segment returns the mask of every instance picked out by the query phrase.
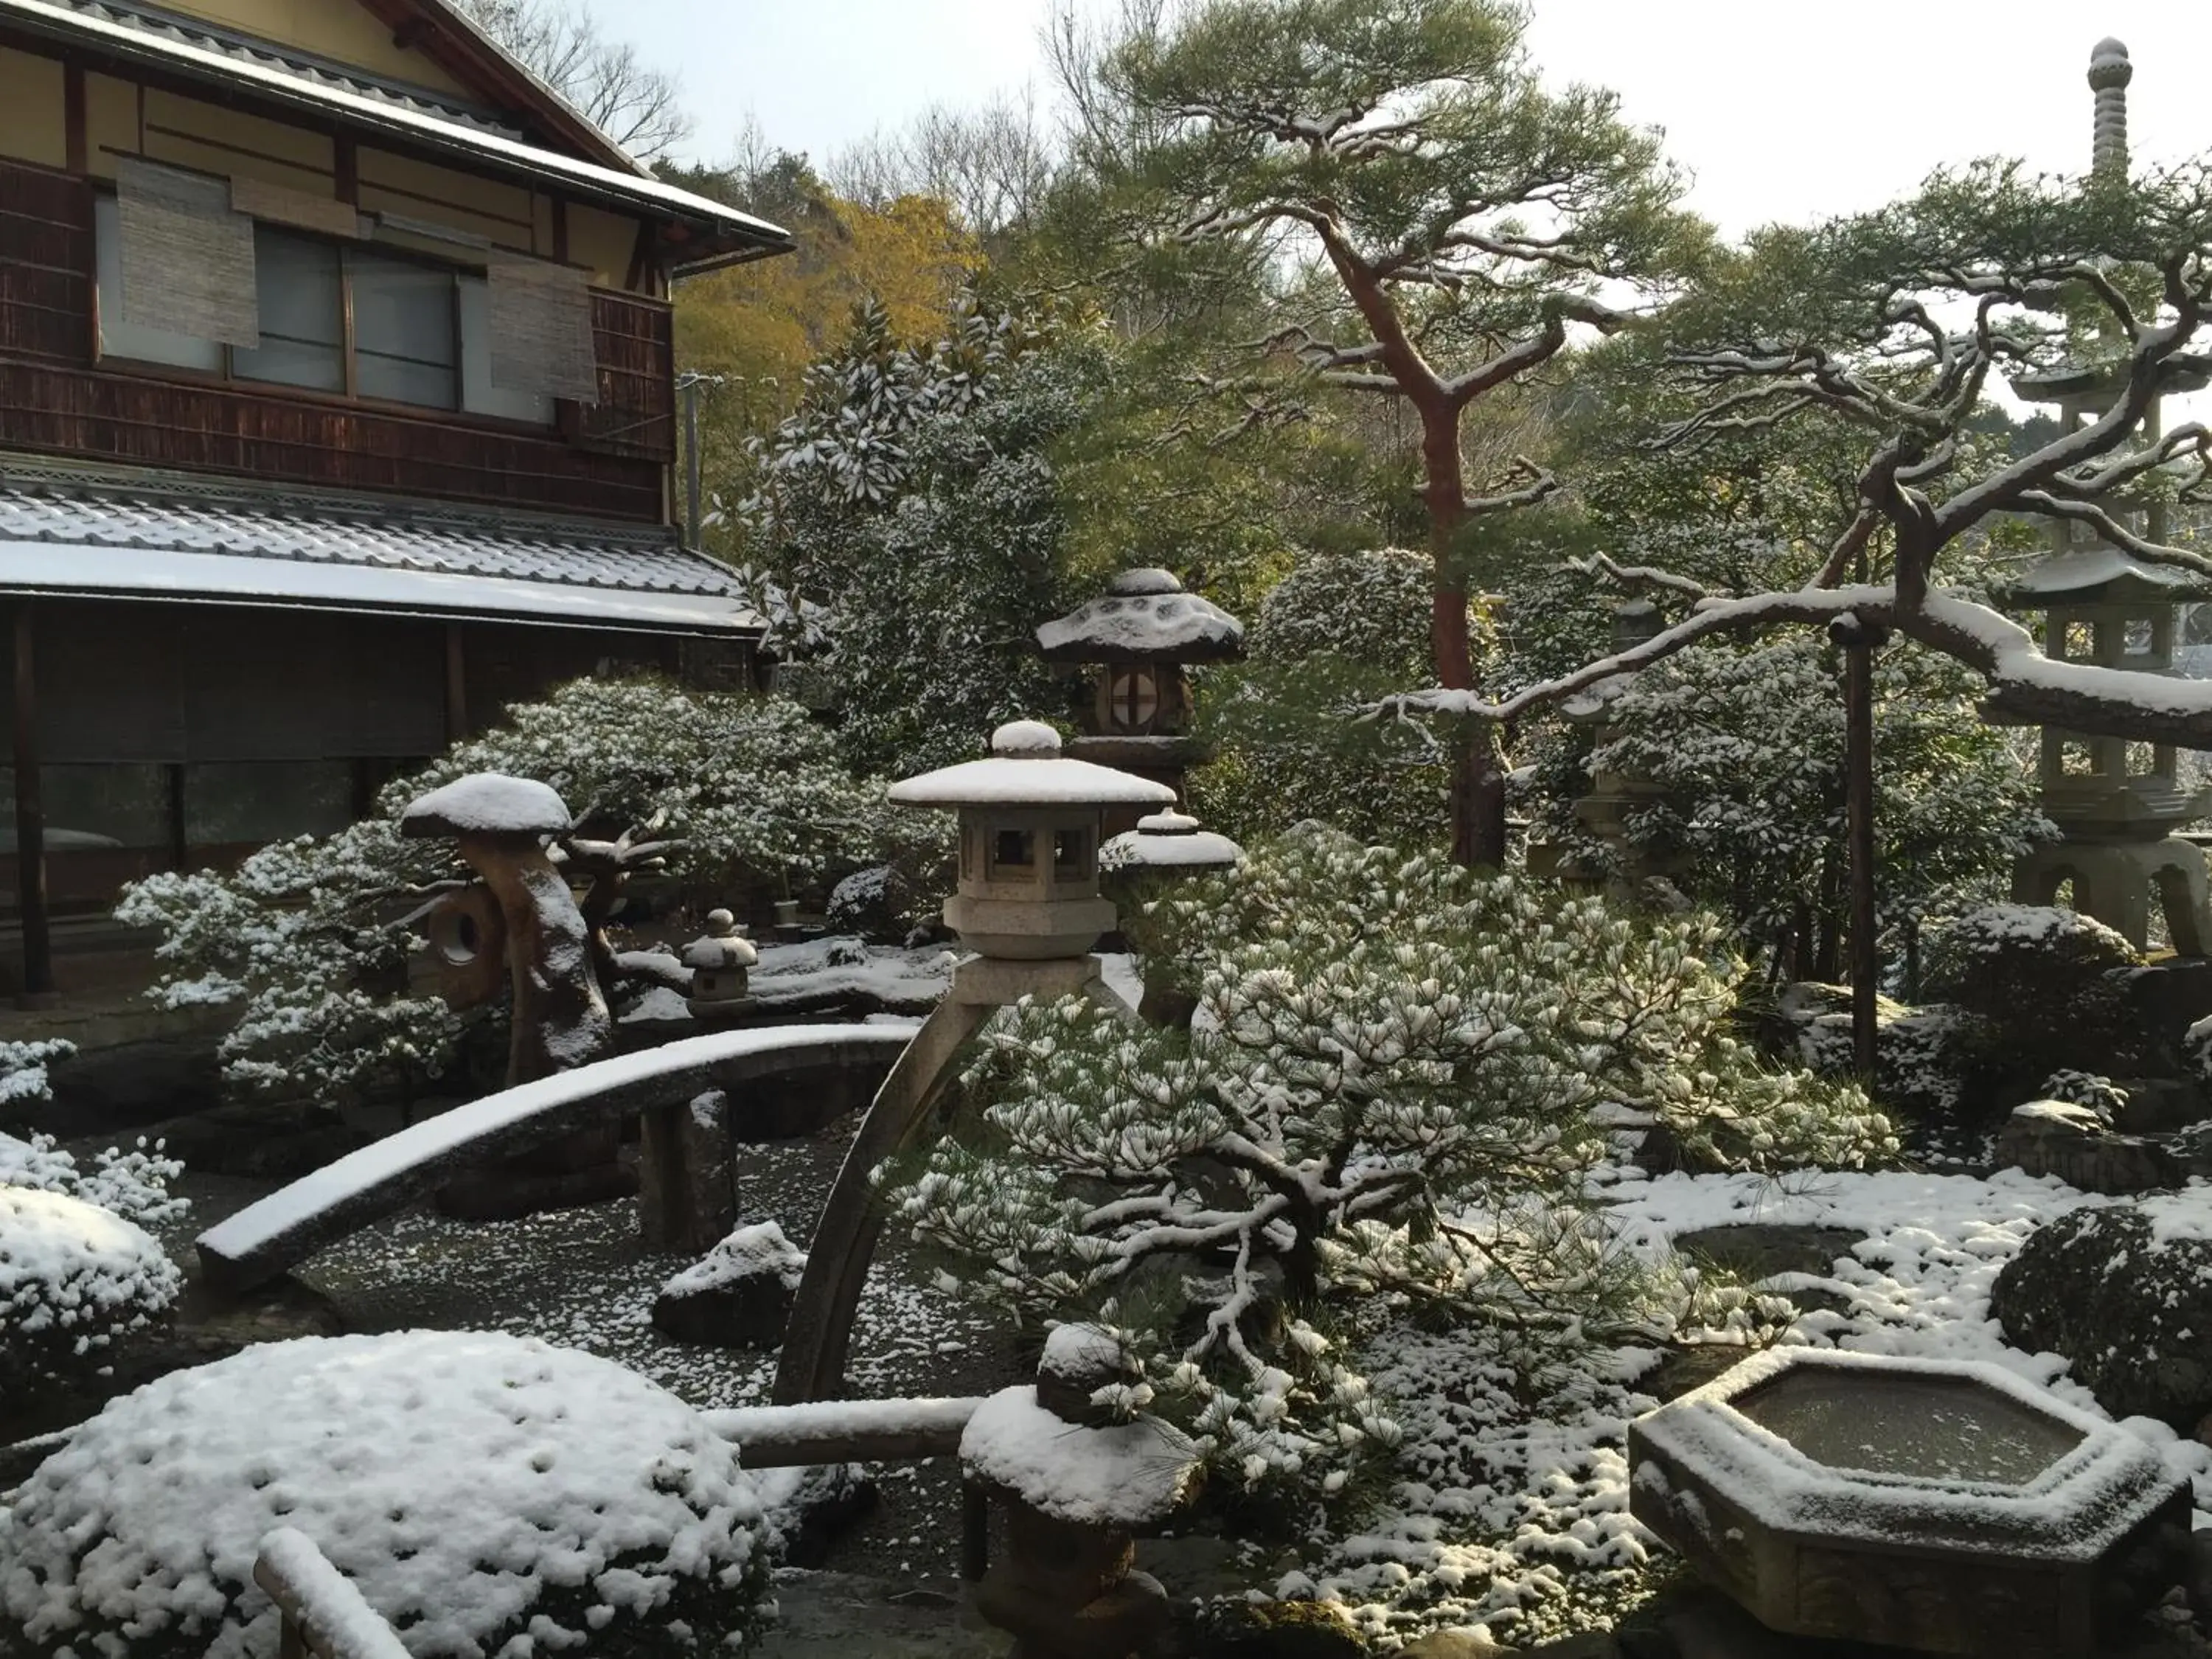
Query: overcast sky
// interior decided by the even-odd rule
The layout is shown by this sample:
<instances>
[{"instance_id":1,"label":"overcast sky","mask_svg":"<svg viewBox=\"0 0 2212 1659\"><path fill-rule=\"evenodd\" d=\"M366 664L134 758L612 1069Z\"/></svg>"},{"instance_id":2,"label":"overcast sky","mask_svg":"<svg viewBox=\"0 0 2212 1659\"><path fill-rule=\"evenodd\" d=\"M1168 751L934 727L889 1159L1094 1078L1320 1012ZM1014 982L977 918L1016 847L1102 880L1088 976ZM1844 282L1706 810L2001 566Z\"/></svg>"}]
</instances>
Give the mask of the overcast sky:
<instances>
[{"instance_id":1,"label":"overcast sky","mask_svg":"<svg viewBox=\"0 0 2212 1659\"><path fill-rule=\"evenodd\" d=\"M2212 6L2172 0L2020 0L1998 7L1949 0L1535 0L1530 47L1548 76L1613 87L1631 118L1664 128L1670 152L1696 176L1690 203L1729 230L1874 204L1909 189L1936 164L1994 153L2023 155L2037 165L2076 171L2087 161L2090 101L2083 78L2092 45L2108 33L2126 41L2138 70L2130 93L2131 137L2138 157L2172 157L2212 150ZM748 112L774 143L821 158L880 126L895 127L933 101L969 105L1031 83L1047 97L1036 37L1050 0L586 0L608 29L679 74L699 131L691 149L697 159L720 159Z\"/></svg>"}]
</instances>

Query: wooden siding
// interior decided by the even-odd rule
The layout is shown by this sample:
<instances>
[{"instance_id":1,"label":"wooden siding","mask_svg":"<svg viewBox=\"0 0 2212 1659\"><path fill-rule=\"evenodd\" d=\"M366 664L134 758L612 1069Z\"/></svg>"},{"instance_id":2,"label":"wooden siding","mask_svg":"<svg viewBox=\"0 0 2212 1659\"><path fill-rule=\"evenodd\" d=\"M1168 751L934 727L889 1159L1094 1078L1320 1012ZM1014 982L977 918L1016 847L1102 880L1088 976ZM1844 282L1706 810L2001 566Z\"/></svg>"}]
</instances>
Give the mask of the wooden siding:
<instances>
[{"instance_id":1,"label":"wooden siding","mask_svg":"<svg viewBox=\"0 0 2212 1659\"><path fill-rule=\"evenodd\" d=\"M91 193L81 180L34 167L0 164L0 353L70 362L86 362L91 356L93 241Z\"/></svg>"},{"instance_id":2,"label":"wooden siding","mask_svg":"<svg viewBox=\"0 0 2212 1659\"><path fill-rule=\"evenodd\" d=\"M99 367L94 361L92 194L85 181L38 167L0 163L0 447L247 476L283 483L393 492L659 522L664 512L663 468L674 454L670 312L663 302L594 292L602 404L571 422L575 441L482 425L434 411L413 412Z\"/></svg>"},{"instance_id":3,"label":"wooden siding","mask_svg":"<svg viewBox=\"0 0 2212 1659\"><path fill-rule=\"evenodd\" d=\"M580 410L579 441L588 448L611 455L635 457L659 464L672 462L676 453L672 357L672 310L665 302L595 289L592 296L600 401L597 406Z\"/></svg>"}]
</instances>

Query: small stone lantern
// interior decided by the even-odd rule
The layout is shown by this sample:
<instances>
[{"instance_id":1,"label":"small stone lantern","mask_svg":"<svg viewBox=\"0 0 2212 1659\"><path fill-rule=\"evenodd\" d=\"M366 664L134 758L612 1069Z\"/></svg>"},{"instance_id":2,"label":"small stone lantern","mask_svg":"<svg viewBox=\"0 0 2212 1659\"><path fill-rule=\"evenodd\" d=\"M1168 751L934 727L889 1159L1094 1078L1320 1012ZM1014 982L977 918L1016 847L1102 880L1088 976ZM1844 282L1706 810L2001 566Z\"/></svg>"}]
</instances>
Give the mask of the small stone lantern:
<instances>
[{"instance_id":1,"label":"small stone lantern","mask_svg":"<svg viewBox=\"0 0 2212 1659\"><path fill-rule=\"evenodd\" d=\"M684 947L681 960L692 972L691 989L685 1003L695 1019L703 1024L724 1023L750 1010L754 1004L748 993L749 969L758 963L758 950L738 926L731 911L719 908L708 913L706 934Z\"/></svg>"},{"instance_id":2,"label":"small stone lantern","mask_svg":"<svg viewBox=\"0 0 2212 1659\"><path fill-rule=\"evenodd\" d=\"M961 825L957 892L945 903L944 918L968 945L983 957L1028 961L1082 957L1116 920L1113 904L1100 896L1098 856L1103 815L1111 808L1156 810L1174 805L1174 792L1165 785L1064 755L1058 733L1041 721L1017 720L1000 726L992 736L992 756L897 782L888 792L893 805L957 808Z\"/></svg>"},{"instance_id":3,"label":"small stone lantern","mask_svg":"<svg viewBox=\"0 0 2212 1659\"><path fill-rule=\"evenodd\" d=\"M1125 571L1113 580L1105 593L1036 630L1042 654L1049 661L1082 665L1091 680L1079 718L1084 730L1071 747L1074 757L1131 770L1168 785L1182 796L1187 767L1206 757L1188 733L1194 707L1187 670L1191 665L1233 659L1243 653L1242 623L1205 599L1185 591L1178 578L1163 568Z\"/></svg>"},{"instance_id":4,"label":"small stone lantern","mask_svg":"<svg viewBox=\"0 0 2212 1659\"><path fill-rule=\"evenodd\" d=\"M1198 818L1170 810L1140 817L1135 830L1112 837L1101 848L1100 867L1107 874L1155 870L1174 872L1192 872L1232 868L1243 860L1243 848L1227 836L1201 829Z\"/></svg>"},{"instance_id":5,"label":"small stone lantern","mask_svg":"<svg viewBox=\"0 0 2212 1659\"><path fill-rule=\"evenodd\" d=\"M1037 1659L1109 1659L1163 1651L1173 1624L1172 1603L1158 1580L1134 1567L1135 1540L1160 1532L1194 1496L1202 1470L1195 1446L1179 1430L1148 1415L1118 1422L1092 1401L1107 1386L1128 1387L1141 1378L1111 1334L1096 1327L1063 1324L1048 1337L1035 1383L1006 1389L983 1401L963 1431L960 1449L964 1480L1006 1511L1007 1548L975 1587L975 1606L986 1620L1016 1637L1015 1653Z\"/></svg>"}]
</instances>

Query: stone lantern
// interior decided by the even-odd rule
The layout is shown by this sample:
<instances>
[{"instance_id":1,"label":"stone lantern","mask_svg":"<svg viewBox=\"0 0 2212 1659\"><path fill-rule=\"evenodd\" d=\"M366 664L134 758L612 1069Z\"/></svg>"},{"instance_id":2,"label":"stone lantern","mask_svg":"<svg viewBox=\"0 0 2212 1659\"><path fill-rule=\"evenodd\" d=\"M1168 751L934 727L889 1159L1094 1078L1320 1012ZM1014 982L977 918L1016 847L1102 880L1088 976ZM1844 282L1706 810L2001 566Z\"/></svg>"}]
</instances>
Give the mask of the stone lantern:
<instances>
[{"instance_id":1,"label":"stone lantern","mask_svg":"<svg viewBox=\"0 0 2212 1659\"><path fill-rule=\"evenodd\" d=\"M1100 895L1098 856L1103 816L1109 808L1156 810L1174 805L1174 792L1165 785L1062 754L1059 734L1042 722L1018 720L997 728L989 758L963 763L892 785L887 798L896 805L957 809L960 842L957 891L944 906L945 920L982 957L1030 961L1084 957L1099 935L1115 926L1115 907Z\"/></svg>"},{"instance_id":2,"label":"stone lantern","mask_svg":"<svg viewBox=\"0 0 2212 1659\"><path fill-rule=\"evenodd\" d=\"M704 1024L726 1022L750 1010L753 1005L748 992L749 969L758 963L758 949L744 935L729 910L719 908L708 913L706 934L684 947L681 960L692 972L691 989L685 1002L694 1018Z\"/></svg>"},{"instance_id":3,"label":"stone lantern","mask_svg":"<svg viewBox=\"0 0 2212 1659\"><path fill-rule=\"evenodd\" d=\"M2179 784L2173 747L2044 728L2039 769L2044 809L2062 831L2062 840L2031 850L2014 869L2014 898L2048 905L2070 881L2072 907L2112 926L2140 949L2147 945L2154 893L2178 954L2202 957L2212 942L2204 855L2174 832L2212 809L2212 792L2186 790ZM2212 597L2212 583L2193 573L2140 561L2085 526L2063 519L2053 525L2051 552L2017 577L2002 597L2011 606L2045 613L2045 653L2052 659L2171 675L2182 604ZM2091 342L2086 361L2014 379L2012 388L2025 400L2054 406L2068 432L2101 416L2126 390L2127 364ZM2125 177L2125 90L2132 72L2124 45L2108 38L2094 48L2088 79L2096 98L2093 174ZM2197 391L2212 382L2212 358L2179 354L2162 365L2160 396ZM2145 539L2161 544L2167 530L2163 503L2153 503L2142 512ZM2159 406L2154 399L2143 423L2146 441L2160 434Z\"/></svg>"},{"instance_id":4,"label":"stone lantern","mask_svg":"<svg viewBox=\"0 0 2212 1659\"><path fill-rule=\"evenodd\" d=\"M1577 888L1632 895L1645 880L1665 874L1665 866L1632 842L1629 818L1665 794L1662 787L1648 779L1613 769L1592 769L1588 791L1576 800L1572 811L1591 836L1605 845L1614 860L1611 871L1593 871L1555 842L1530 848L1530 869ZM1620 734L1612 718L1613 702L1634 683L1634 673L1624 673L1599 681L1562 703L1559 713L1570 725L1591 732L1594 745L1603 746ZM1666 625L1658 608L1647 599L1633 599L1617 602L1612 612L1612 651L1616 655L1654 638Z\"/></svg>"},{"instance_id":5,"label":"stone lantern","mask_svg":"<svg viewBox=\"0 0 2212 1659\"><path fill-rule=\"evenodd\" d=\"M1172 872L1194 872L1232 868L1244 857L1241 847L1227 836L1201 829L1198 818L1171 810L1140 817L1135 829L1111 837L1100 849L1100 868L1107 875L1153 870Z\"/></svg>"},{"instance_id":6,"label":"stone lantern","mask_svg":"<svg viewBox=\"0 0 2212 1659\"><path fill-rule=\"evenodd\" d=\"M1244 629L1237 619L1205 599L1185 591L1180 580L1166 569L1147 568L1126 571L1113 580L1105 593L1036 630L1042 654L1050 661L1082 665L1090 679L1080 719L1084 730L1071 747L1074 757L1130 770L1170 786L1181 797L1188 767L1206 757L1189 733L1194 708L1188 672L1189 665L1241 657ZM1126 813L1120 823L1109 822L1109 830L1129 828Z\"/></svg>"}]
</instances>

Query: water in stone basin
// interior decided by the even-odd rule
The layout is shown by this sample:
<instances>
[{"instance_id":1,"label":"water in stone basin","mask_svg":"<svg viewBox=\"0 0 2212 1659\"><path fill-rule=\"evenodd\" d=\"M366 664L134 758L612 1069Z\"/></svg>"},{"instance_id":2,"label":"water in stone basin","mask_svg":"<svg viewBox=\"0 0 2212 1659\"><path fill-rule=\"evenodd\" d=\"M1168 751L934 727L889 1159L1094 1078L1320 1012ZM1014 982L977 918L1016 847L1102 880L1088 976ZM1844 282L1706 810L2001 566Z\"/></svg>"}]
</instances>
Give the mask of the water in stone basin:
<instances>
[{"instance_id":1,"label":"water in stone basin","mask_svg":"<svg viewBox=\"0 0 2212 1659\"><path fill-rule=\"evenodd\" d=\"M1925 1376L1843 1376L1807 1370L1790 1371L1729 1401L1739 1412L1828 1467L1934 1479L2015 1483L2031 1480L2080 1443L2081 1432L1970 1381Z\"/></svg>"}]
</instances>

